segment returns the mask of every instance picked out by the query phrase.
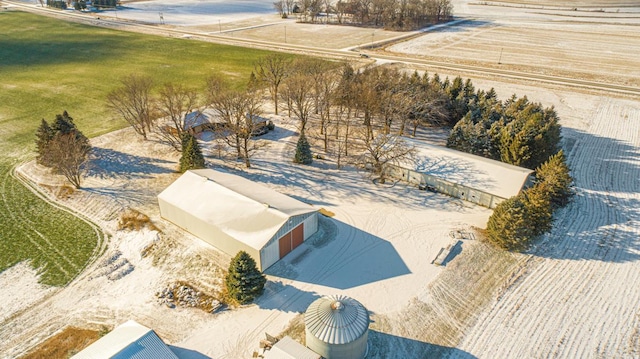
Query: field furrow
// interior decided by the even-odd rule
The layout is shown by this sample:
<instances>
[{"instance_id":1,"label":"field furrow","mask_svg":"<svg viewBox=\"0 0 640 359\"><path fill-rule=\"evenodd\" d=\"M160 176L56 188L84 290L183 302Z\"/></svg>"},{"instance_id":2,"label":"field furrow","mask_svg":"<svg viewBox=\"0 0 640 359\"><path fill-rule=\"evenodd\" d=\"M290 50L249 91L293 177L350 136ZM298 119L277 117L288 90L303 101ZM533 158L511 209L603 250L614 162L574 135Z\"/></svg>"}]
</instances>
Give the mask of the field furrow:
<instances>
[{"instance_id":1,"label":"field furrow","mask_svg":"<svg viewBox=\"0 0 640 359\"><path fill-rule=\"evenodd\" d=\"M640 205L640 143L637 135L640 131L640 109L628 112L606 100L599 107L585 132L579 132L578 141L568 157L576 182L577 196L568 207L560 211L553 230L530 255L542 257L542 261L535 262L523 280L515 284L481 316L478 322L465 336L461 348L481 358L510 357L555 357L566 358L631 357L640 350L632 337L638 330L637 310L640 299L640 242L640 217L637 209ZM627 126L612 126L611 121L625 121Z\"/></svg>"}]
</instances>

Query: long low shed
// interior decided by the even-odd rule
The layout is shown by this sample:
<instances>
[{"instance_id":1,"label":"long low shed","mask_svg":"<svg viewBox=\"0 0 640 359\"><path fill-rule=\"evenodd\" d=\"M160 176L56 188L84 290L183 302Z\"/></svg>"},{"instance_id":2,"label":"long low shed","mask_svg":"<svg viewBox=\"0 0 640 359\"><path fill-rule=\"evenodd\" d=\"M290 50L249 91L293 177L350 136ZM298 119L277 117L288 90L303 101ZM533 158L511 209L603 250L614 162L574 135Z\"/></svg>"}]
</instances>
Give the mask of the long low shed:
<instances>
[{"instance_id":1,"label":"long low shed","mask_svg":"<svg viewBox=\"0 0 640 359\"><path fill-rule=\"evenodd\" d=\"M318 227L317 210L310 205L275 191L263 185L233 174L209 169L187 171L158 196L161 217L173 223L233 257L241 250L250 254L257 263L259 270L265 270L294 249L316 232Z\"/></svg>"},{"instance_id":2,"label":"long low shed","mask_svg":"<svg viewBox=\"0 0 640 359\"><path fill-rule=\"evenodd\" d=\"M409 182L425 188L481 205L490 208L495 208L500 202L517 194L532 183L532 170L444 147L413 141L417 154L413 160L398 164L390 164L385 167L385 172L388 176Z\"/></svg>"}]
</instances>

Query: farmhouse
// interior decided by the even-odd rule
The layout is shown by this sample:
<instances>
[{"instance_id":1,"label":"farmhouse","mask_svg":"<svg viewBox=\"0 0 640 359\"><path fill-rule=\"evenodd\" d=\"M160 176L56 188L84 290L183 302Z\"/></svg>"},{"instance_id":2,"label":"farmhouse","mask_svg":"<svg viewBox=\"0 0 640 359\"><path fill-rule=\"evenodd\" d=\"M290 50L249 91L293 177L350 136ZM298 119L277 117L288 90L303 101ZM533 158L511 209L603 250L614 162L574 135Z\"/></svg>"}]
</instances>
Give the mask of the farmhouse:
<instances>
[{"instance_id":1,"label":"farmhouse","mask_svg":"<svg viewBox=\"0 0 640 359\"><path fill-rule=\"evenodd\" d=\"M179 359L153 330L131 320L115 328L115 329L72 357L72 359L89 359L102 358L121 359L128 358L151 359Z\"/></svg>"},{"instance_id":2,"label":"farmhouse","mask_svg":"<svg viewBox=\"0 0 640 359\"><path fill-rule=\"evenodd\" d=\"M241 250L245 251L253 257L260 270L265 270L290 252L317 231L317 210L312 206L277 192L265 186L236 175L210 169L189 170L158 195L161 216L233 257Z\"/></svg>"},{"instance_id":3,"label":"farmhouse","mask_svg":"<svg viewBox=\"0 0 640 359\"><path fill-rule=\"evenodd\" d=\"M386 175L417 185L421 188L445 194L490 208L495 208L501 201L516 195L523 189L532 184L532 170L475 155L470 154L440 146L432 145L419 142L414 142L417 152L416 159L398 164L387 164L384 170Z\"/></svg>"},{"instance_id":4,"label":"farmhouse","mask_svg":"<svg viewBox=\"0 0 640 359\"><path fill-rule=\"evenodd\" d=\"M210 109L205 109L204 111L198 110L189 113L185 115L185 129L195 135L201 132L209 130L214 130L225 127L224 121L222 121L214 110Z\"/></svg>"}]
</instances>

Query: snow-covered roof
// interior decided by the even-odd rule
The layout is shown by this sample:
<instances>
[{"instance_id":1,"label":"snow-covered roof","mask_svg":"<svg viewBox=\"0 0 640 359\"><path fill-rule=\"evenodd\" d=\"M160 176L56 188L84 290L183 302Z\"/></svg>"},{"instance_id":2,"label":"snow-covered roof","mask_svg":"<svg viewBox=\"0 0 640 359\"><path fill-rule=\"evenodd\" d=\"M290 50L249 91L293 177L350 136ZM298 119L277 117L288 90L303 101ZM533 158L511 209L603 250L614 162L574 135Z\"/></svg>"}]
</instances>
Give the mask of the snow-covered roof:
<instances>
[{"instance_id":1,"label":"snow-covered roof","mask_svg":"<svg viewBox=\"0 0 640 359\"><path fill-rule=\"evenodd\" d=\"M179 359L157 335L154 331L132 320L131 320L117 327L112 331L72 357L72 359L147 359Z\"/></svg>"},{"instance_id":2,"label":"snow-covered roof","mask_svg":"<svg viewBox=\"0 0 640 359\"><path fill-rule=\"evenodd\" d=\"M211 169L189 170L157 196L158 198L170 203L197 218L216 227L228 235L259 251L286 222L290 217L317 211L312 206L275 191L263 185L236 175Z\"/></svg>"},{"instance_id":3,"label":"snow-covered roof","mask_svg":"<svg viewBox=\"0 0 640 359\"><path fill-rule=\"evenodd\" d=\"M411 141L415 146L417 154L414 162L401 165L419 172L425 173L445 180L489 193L502 198L509 198L518 194L533 171L529 169L508 164L498 161L444 147L416 141Z\"/></svg>"},{"instance_id":4,"label":"snow-covered roof","mask_svg":"<svg viewBox=\"0 0 640 359\"><path fill-rule=\"evenodd\" d=\"M219 117L217 113L212 109L206 109L202 111L198 110L189 113L185 115L185 126L187 129L194 128L201 125L213 123L221 123L223 122Z\"/></svg>"},{"instance_id":5,"label":"snow-covered roof","mask_svg":"<svg viewBox=\"0 0 640 359\"><path fill-rule=\"evenodd\" d=\"M288 336L285 336L272 346L270 350L263 352L264 359L319 359L322 357L310 349L297 342Z\"/></svg>"}]
</instances>

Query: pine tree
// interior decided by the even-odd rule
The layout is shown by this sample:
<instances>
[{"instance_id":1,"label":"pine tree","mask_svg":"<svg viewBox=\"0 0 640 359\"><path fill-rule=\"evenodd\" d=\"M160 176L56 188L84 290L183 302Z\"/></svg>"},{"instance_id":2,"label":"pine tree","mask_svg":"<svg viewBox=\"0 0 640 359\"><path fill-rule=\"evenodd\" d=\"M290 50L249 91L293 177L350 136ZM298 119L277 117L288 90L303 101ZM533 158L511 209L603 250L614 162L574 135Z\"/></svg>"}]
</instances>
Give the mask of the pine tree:
<instances>
[{"instance_id":1,"label":"pine tree","mask_svg":"<svg viewBox=\"0 0 640 359\"><path fill-rule=\"evenodd\" d=\"M65 110L62 115L58 114L57 113L56 118L52 124L51 127L54 133L67 134L71 132L76 129L76 126L66 110Z\"/></svg>"},{"instance_id":2,"label":"pine tree","mask_svg":"<svg viewBox=\"0 0 640 359\"><path fill-rule=\"evenodd\" d=\"M559 152L552 156L535 171L537 184L544 184L549 194L551 204L555 208L559 208L565 206L573 195L574 193L572 186L574 181L570 174L570 170L567 164L563 151L561 149Z\"/></svg>"},{"instance_id":3,"label":"pine tree","mask_svg":"<svg viewBox=\"0 0 640 359\"><path fill-rule=\"evenodd\" d=\"M49 146L50 142L53 138L55 133L46 120L42 118L41 124L38 128L36 132L36 148L37 154L36 159L37 163L47 166L51 166L51 159L49 155Z\"/></svg>"},{"instance_id":4,"label":"pine tree","mask_svg":"<svg viewBox=\"0 0 640 359\"><path fill-rule=\"evenodd\" d=\"M241 304L248 304L263 293L266 281L266 277L259 271L253 258L246 251L240 251L231 261L228 272L225 278L225 284L229 297Z\"/></svg>"},{"instance_id":5,"label":"pine tree","mask_svg":"<svg viewBox=\"0 0 640 359\"><path fill-rule=\"evenodd\" d=\"M187 133L183 139L183 143L184 144L182 155L180 159L180 172L186 172L187 170L194 169L205 168L205 161L202 153L198 143L196 139L193 135Z\"/></svg>"},{"instance_id":6,"label":"pine tree","mask_svg":"<svg viewBox=\"0 0 640 359\"><path fill-rule=\"evenodd\" d=\"M536 235L535 231L534 224L530 222L529 210L524 195L518 195L505 200L498 204L487 223L487 236L489 241L502 248L509 250L522 250L527 248L529 241Z\"/></svg>"},{"instance_id":7,"label":"pine tree","mask_svg":"<svg viewBox=\"0 0 640 359\"><path fill-rule=\"evenodd\" d=\"M313 162L311 150L310 145L307 140L303 132L302 132L297 143L295 156L294 159L294 163L304 164L307 165Z\"/></svg>"}]
</instances>

